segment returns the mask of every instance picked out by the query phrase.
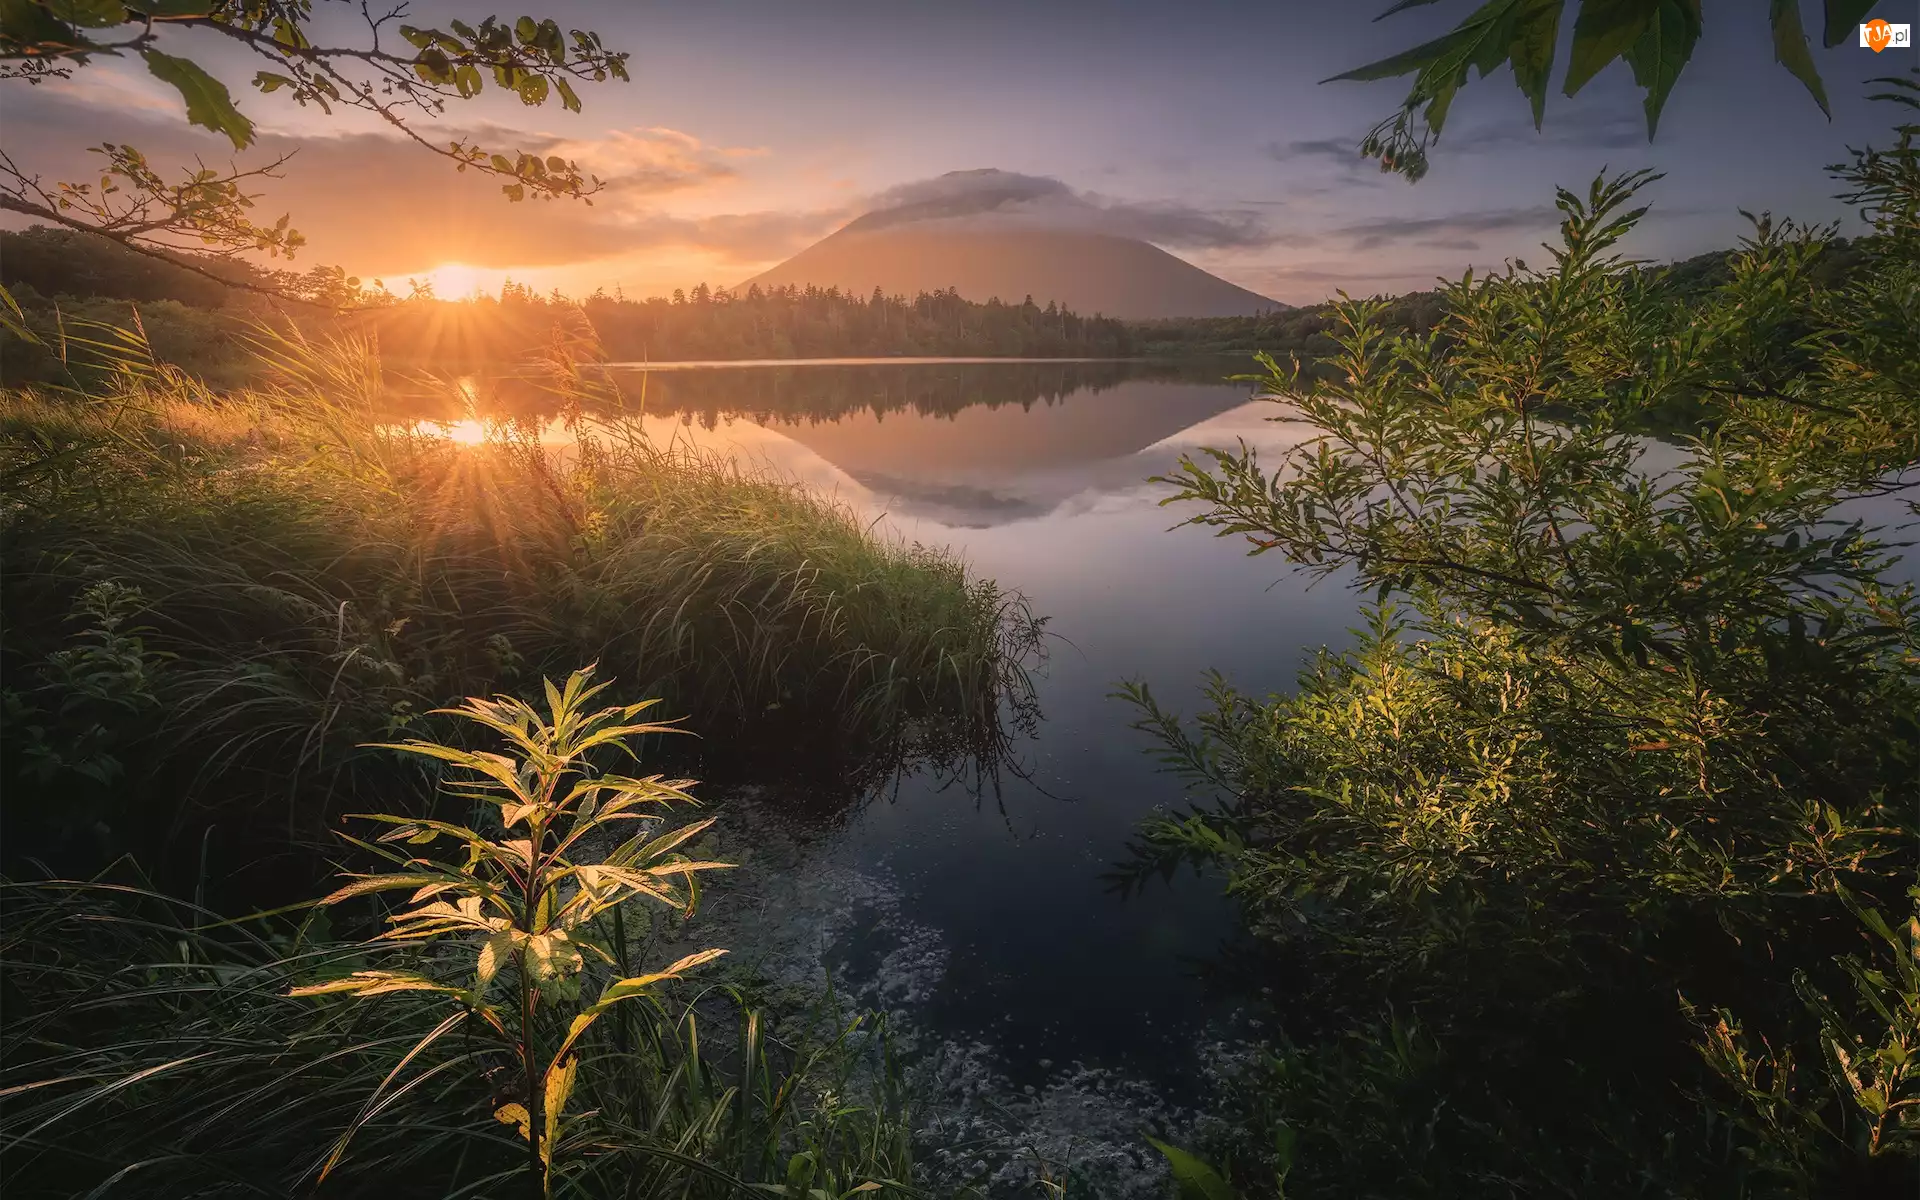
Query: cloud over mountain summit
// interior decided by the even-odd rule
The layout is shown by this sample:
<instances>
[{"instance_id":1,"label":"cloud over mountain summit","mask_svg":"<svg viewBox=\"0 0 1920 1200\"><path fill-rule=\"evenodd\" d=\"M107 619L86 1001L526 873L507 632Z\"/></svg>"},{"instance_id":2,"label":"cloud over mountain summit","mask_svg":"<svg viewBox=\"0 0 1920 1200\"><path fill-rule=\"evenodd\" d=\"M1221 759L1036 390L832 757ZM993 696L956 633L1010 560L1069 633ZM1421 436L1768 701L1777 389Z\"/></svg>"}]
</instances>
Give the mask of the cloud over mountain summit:
<instances>
[{"instance_id":1,"label":"cloud over mountain summit","mask_svg":"<svg viewBox=\"0 0 1920 1200\"><path fill-rule=\"evenodd\" d=\"M1277 239L1257 214L1240 211L1210 211L1183 204L1128 202L1078 190L1055 178L989 168L957 171L892 187L876 195L868 212L845 227L852 232L866 232L924 221L974 221L1000 228L1044 228L1131 238L1163 246L1194 249L1248 248L1269 245Z\"/></svg>"}]
</instances>

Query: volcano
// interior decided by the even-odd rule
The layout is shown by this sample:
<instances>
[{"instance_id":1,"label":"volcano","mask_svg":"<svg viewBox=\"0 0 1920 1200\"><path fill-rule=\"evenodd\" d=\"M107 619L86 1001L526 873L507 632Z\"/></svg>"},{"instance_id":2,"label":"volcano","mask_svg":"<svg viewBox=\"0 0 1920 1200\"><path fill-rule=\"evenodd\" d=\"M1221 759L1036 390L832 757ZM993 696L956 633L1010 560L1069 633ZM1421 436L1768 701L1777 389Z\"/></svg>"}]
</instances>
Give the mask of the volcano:
<instances>
[{"instance_id":1,"label":"volcano","mask_svg":"<svg viewBox=\"0 0 1920 1200\"><path fill-rule=\"evenodd\" d=\"M1114 212L1050 192L1039 197L998 181L1028 179L1002 172L957 172L941 180L963 180L966 189L872 211L734 290L817 286L865 295L877 287L886 294L908 296L951 289L972 301L1057 303L1084 316L1099 315L1131 320L1251 315L1287 307L1199 268L1147 240L1108 229Z\"/></svg>"}]
</instances>

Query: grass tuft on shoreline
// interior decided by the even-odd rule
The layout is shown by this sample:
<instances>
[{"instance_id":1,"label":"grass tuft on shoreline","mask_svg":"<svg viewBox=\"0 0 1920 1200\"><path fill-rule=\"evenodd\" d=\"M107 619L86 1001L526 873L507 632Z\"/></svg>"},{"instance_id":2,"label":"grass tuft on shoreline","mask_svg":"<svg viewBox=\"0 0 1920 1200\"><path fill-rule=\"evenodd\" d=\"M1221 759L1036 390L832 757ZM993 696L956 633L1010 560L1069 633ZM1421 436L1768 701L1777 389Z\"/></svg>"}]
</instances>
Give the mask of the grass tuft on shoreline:
<instances>
[{"instance_id":1,"label":"grass tuft on shoreline","mask_svg":"<svg viewBox=\"0 0 1920 1200\"><path fill-rule=\"evenodd\" d=\"M6 805L7 833L77 868L134 847L194 854L213 825L217 852L312 845L346 803L397 769L358 746L433 729L431 711L459 697L537 688L539 679L595 661L639 695L659 695L714 745L777 745L826 759L825 773L853 780L918 730L960 745L991 743L1007 697L1022 693L1041 630L1022 598L975 578L948 552L886 540L846 508L799 485L717 459L653 445L617 419L589 416L575 376L555 372L560 425L464 422L460 441L417 421L370 345L262 336L268 383L222 394L141 355L137 331L117 339L115 369L90 390L0 392L0 603L4 603L8 781L27 802Z\"/></svg>"}]
</instances>

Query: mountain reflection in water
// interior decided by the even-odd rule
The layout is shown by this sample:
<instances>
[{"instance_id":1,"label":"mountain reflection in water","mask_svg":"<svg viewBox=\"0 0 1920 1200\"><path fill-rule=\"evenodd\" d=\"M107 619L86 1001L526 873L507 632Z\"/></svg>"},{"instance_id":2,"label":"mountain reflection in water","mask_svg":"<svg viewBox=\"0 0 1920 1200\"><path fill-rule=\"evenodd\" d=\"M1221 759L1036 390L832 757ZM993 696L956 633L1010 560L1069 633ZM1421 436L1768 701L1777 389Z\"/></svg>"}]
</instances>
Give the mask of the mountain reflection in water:
<instances>
[{"instance_id":1,"label":"mountain reflection in water","mask_svg":"<svg viewBox=\"0 0 1920 1200\"><path fill-rule=\"evenodd\" d=\"M1217 878L1180 877L1123 900L1105 881L1143 816L1189 803L1175 778L1157 772L1128 708L1110 698L1117 680L1145 678L1168 707L1193 713L1206 670L1218 667L1246 692L1286 691L1317 648L1347 645L1360 600L1335 577L1312 589L1275 557L1247 558L1243 541L1175 527L1190 511L1159 505L1169 489L1146 481L1202 447L1249 443L1271 464L1302 432L1272 419L1285 411L1224 378L1247 364L1013 363L890 364L615 372L618 406L656 441L728 455L828 490L891 535L961 551L974 570L1026 595L1048 622L1049 655L1034 684L1041 719L984 788L911 762L856 803L807 808L796 780L764 779L721 809L728 839L748 860L710 894L701 914L710 941L773 979L818 986L824 975L849 1002L885 1008L911 1047L959 1064L927 1111L997 1112L1008 1147L1045 1134L1077 1146L1128 1145L1194 1090L1210 1028L1233 1018L1236 921ZM1849 504L1847 514L1881 526L1911 519L1894 499ZM1672 471L1685 449L1648 441L1645 470ZM1903 561L1896 578L1920 577L1919 558Z\"/></svg>"},{"instance_id":2,"label":"mountain reflection in water","mask_svg":"<svg viewBox=\"0 0 1920 1200\"><path fill-rule=\"evenodd\" d=\"M891 781L845 819L796 834L785 858L766 854L767 830L789 813L779 780L767 780L730 818L753 831L763 867L742 872L708 903L722 943L774 975L831 971L842 993L887 1006L923 1037L986 1054L1009 1081L1045 1088L1076 1062L1161 1085L1177 1085L1197 1067L1196 1042L1225 992L1197 978L1235 932L1219 880L1185 877L1124 900L1105 881L1142 816L1187 802L1176 779L1157 772L1125 706L1109 698L1118 680L1146 677L1164 699L1192 711L1204 670L1218 666L1248 688L1286 689L1313 648L1345 642L1355 599L1332 583L1310 592L1279 563L1191 529L1167 532L1184 514L1158 504L1166 489L1146 481L1203 444L1278 446L1297 434L1265 419L1279 410L1224 378L1243 365L1002 364L682 370L617 376L623 406L654 440L726 455L823 488L874 521L883 533L960 550L976 571L1023 592L1049 621L1049 656L1035 681L1041 721L992 790L973 795L944 775L922 771Z\"/></svg>"},{"instance_id":3,"label":"mountain reflection in water","mask_svg":"<svg viewBox=\"0 0 1920 1200\"><path fill-rule=\"evenodd\" d=\"M1233 438L1274 428L1262 420L1272 406L1259 404L1236 421L1234 411L1248 408L1248 389L1222 384L1225 367L1025 363L769 371L756 380L711 375L650 378L643 389L622 385L629 399L643 390L646 431L656 439L744 455L839 492L851 502L902 518L958 528L983 528L1047 515L1078 497L1140 488L1148 476L1169 467L1194 436Z\"/></svg>"}]
</instances>

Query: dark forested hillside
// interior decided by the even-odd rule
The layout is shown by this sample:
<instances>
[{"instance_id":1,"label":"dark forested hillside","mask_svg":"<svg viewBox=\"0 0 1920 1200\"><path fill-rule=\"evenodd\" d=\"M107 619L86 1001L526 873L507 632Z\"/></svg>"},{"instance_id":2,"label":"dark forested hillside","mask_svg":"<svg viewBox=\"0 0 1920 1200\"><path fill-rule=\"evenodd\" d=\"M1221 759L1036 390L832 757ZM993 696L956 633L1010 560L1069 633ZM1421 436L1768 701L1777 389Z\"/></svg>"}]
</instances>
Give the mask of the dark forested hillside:
<instances>
[{"instance_id":1,"label":"dark forested hillside","mask_svg":"<svg viewBox=\"0 0 1920 1200\"><path fill-rule=\"evenodd\" d=\"M1128 356L1136 352L1129 327L1115 319L1077 314L1050 301L1041 306L1030 296L1021 304L968 302L951 289L908 297L873 292L865 298L831 289L751 288L739 295L698 286L689 294L637 302L595 295L582 306L609 354L618 359L717 359L809 357L860 355L954 355L1084 357ZM515 299L506 292L502 306Z\"/></svg>"},{"instance_id":2,"label":"dark forested hillside","mask_svg":"<svg viewBox=\"0 0 1920 1200\"><path fill-rule=\"evenodd\" d=\"M538 353L558 336L588 336L611 361L737 360L836 357L953 356L1064 358L1248 358L1260 352L1312 366L1333 354L1334 305L1320 304L1255 315L1139 321L1084 315L1034 296L1016 303L968 301L952 288L908 296L788 287L731 292L706 285L643 301L600 292L580 301L508 282L498 295L449 300L423 292L404 300L323 268L299 274L207 259L195 264L240 286L224 286L203 274L70 231L38 227L0 233L0 277L34 321L52 330L56 306L64 319L129 324L137 314L159 357L222 383L237 377L247 359L237 338L252 320L292 321L311 333L357 332L373 336L390 362L432 367L514 362ZM1645 269L1682 294L1697 294L1726 280L1729 250ZM1444 304L1439 292L1421 291L1392 298L1379 318L1384 330L1422 334L1434 328ZM62 368L52 351L0 337L0 372L10 383L56 378ZM1819 268L1824 283L1842 283L1860 259L1863 244L1837 240ZM345 312L272 299L253 289L270 287L357 307Z\"/></svg>"}]
</instances>

